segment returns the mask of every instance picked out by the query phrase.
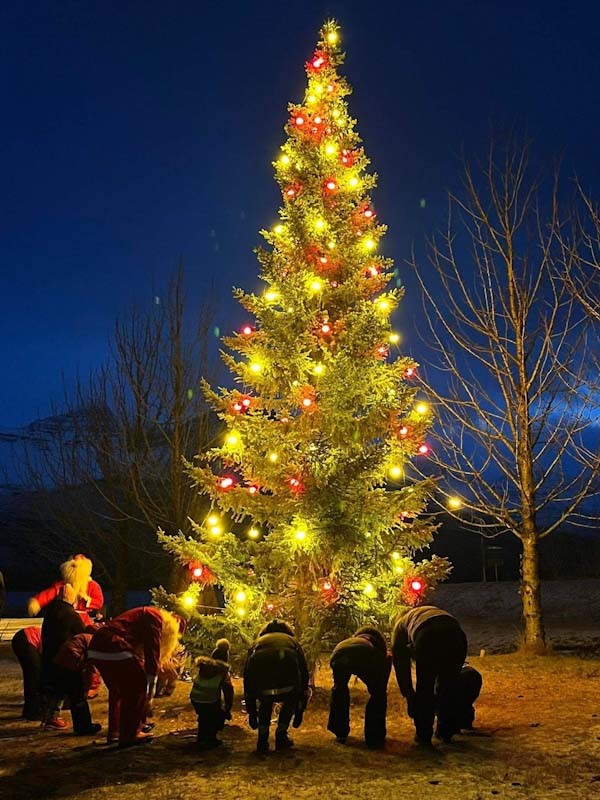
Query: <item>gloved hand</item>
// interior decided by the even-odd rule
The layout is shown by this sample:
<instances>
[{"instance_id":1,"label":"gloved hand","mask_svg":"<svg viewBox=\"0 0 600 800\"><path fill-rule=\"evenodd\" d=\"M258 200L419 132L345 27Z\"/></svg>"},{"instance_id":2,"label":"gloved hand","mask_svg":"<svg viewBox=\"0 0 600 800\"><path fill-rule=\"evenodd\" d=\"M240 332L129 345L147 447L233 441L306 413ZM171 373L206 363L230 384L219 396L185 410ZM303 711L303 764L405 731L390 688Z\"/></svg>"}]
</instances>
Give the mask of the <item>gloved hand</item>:
<instances>
[{"instance_id":1,"label":"gloved hand","mask_svg":"<svg viewBox=\"0 0 600 800\"><path fill-rule=\"evenodd\" d=\"M41 609L39 602L33 597L29 600L27 609L28 613L28 616L32 617L37 615Z\"/></svg>"}]
</instances>

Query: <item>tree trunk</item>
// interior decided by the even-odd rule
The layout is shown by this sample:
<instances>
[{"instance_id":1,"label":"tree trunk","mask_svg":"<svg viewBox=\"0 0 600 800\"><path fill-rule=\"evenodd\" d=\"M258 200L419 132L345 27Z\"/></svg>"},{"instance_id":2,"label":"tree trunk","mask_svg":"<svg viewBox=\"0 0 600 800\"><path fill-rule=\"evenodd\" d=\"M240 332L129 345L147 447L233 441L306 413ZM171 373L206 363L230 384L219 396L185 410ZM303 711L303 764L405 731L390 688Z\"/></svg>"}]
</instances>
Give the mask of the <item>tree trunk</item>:
<instances>
[{"instance_id":1,"label":"tree trunk","mask_svg":"<svg viewBox=\"0 0 600 800\"><path fill-rule=\"evenodd\" d=\"M537 537L531 536L522 539L523 550L521 566L521 593L524 628L523 650L529 654L546 654L547 650L542 614L541 595L541 586L539 576L539 558Z\"/></svg>"},{"instance_id":2,"label":"tree trunk","mask_svg":"<svg viewBox=\"0 0 600 800\"><path fill-rule=\"evenodd\" d=\"M119 540L114 581L112 591L112 615L114 616L124 612L127 608L127 594L129 578L129 546L125 535L121 535Z\"/></svg>"}]
</instances>

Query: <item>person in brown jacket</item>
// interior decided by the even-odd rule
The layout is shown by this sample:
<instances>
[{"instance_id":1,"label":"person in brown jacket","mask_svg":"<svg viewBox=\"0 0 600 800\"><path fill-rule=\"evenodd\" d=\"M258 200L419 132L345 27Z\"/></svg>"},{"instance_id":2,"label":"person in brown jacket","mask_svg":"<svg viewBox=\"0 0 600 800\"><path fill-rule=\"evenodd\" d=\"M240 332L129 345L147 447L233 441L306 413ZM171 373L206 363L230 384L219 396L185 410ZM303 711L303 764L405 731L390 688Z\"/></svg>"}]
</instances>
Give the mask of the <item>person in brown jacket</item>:
<instances>
[{"instance_id":1,"label":"person in brown jacket","mask_svg":"<svg viewBox=\"0 0 600 800\"><path fill-rule=\"evenodd\" d=\"M412 608L402 614L395 626L392 637L392 652L394 667L399 688L407 703L408 715L414 719L417 743L426 745L431 743L434 719L437 714L437 736L447 742L460 730L460 718L461 695L460 676L467 652L467 638L457 620L447 612L434 606L423 605ZM416 663L416 688L412 688L411 659Z\"/></svg>"}]
</instances>

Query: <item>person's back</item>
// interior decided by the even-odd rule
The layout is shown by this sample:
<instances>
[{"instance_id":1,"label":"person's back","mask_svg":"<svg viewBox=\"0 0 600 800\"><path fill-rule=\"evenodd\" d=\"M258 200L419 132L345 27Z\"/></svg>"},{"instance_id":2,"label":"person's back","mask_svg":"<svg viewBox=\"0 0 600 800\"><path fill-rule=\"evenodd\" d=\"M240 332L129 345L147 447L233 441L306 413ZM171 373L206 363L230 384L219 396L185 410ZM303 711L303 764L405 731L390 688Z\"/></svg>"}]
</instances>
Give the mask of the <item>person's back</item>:
<instances>
[{"instance_id":1,"label":"person's back","mask_svg":"<svg viewBox=\"0 0 600 800\"><path fill-rule=\"evenodd\" d=\"M69 597L63 590L47 607L41 630L42 654L42 663L46 669L52 662L63 644L76 635L85 631L85 626L80 616L74 609Z\"/></svg>"}]
</instances>

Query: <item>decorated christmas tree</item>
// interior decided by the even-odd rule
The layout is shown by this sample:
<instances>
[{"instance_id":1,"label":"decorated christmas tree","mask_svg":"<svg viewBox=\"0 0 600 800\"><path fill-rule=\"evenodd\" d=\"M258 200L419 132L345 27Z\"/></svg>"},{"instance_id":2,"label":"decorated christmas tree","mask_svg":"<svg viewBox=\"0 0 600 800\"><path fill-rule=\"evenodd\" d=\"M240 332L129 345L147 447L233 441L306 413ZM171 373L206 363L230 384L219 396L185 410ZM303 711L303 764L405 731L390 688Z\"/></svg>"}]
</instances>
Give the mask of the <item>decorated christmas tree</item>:
<instances>
[{"instance_id":1,"label":"decorated christmas tree","mask_svg":"<svg viewBox=\"0 0 600 800\"><path fill-rule=\"evenodd\" d=\"M189 474L210 504L205 518L193 522L194 536L160 534L165 546L190 570L190 587L181 597L158 596L160 601L177 605L190 619L190 629L205 646L218 633L251 641L261 621L276 616L290 620L313 659L329 637L333 639L366 621L386 625L402 605L419 599L449 571L447 561L437 558L413 564L412 555L431 541L434 528L429 519L420 519L431 484L410 479L407 461L427 454L426 434L431 414L410 383L418 364L395 352L400 336L391 329L390 318L403 293L399 287L390 288L393 263L379 253L384 231L369 195L376 183L345 100L351 89L337 70L343 59L338 26L331 20L323 26L316 50L306 65L307 87L303 102L290 104L286 140L273 167L283 197L277 224L261 232L268 246L257 250L264 290L256 295L237 289L234 294L249 316L238 333L224 339L223 359L235 378L235 389L203 390L224 425L221 443L188 466ZM206 585L219 586L225 603L221 613L205 613Z\"/></svg>"}]
</instances>

